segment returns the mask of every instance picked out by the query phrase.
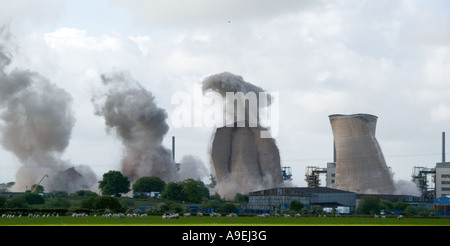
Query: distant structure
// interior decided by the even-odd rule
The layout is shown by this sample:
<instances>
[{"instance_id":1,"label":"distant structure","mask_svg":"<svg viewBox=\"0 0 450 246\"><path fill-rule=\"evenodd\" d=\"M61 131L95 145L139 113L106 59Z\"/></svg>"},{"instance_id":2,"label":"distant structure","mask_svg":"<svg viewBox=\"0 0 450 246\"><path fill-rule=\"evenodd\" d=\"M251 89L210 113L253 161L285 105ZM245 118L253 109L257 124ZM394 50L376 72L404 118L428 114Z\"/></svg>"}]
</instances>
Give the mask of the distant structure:
<instances>
[{"instance_id":1,"label":"distant structure","mask_svg":"<svg viewBox=\"0 0 450 246\"><path fill-rule=\"evenodd\" d=\"M353 211L356 206L356 193L324 187L315 187L311 188L301 187L277 187L279 188L274 188L249 192L249 197L248 208L254 211L258 211L264 213L272 213L281 210L281 213L289 208L290 203L293 201L299 201L308 207L315 206L334 208L339 209L340 207L344 207L348 209L348 212Z\"/></svg>"},{"instance_id":2,"label":"distant structure","mask_svg":"<svg viewBox=\"0 0 450 246\"><path fill-rule=\"evenodd\" d=\"M334 138L334 142L336 150L336 167L334 188L337 189L360 193L394 194L395 190L394 183L390 172L386 164L383 154L375 136L376 123L378 117L370 114L355 114L349 115L335 114L329 116Z\"/></svg>"},{"instance_id":3,"label":"distant structure","mask_svg":"<svg viewBox=\"0 0 450 246\"><path fill-rule=\"evenodd\" d=\"M419 189L421 193L421 198L425 201L432 201L436 196L435 191L435 187L431 187L431 186L429 182L430 177L428 176L431 176L432 182L435 183L436 173L436 168L431 168L420 166L414 166L412 176L411 174L412 180L415 183Z\"/></svg>"},{"instance_id":4,"label":"distant structure","mask_svg":"<svg viewBox=\"0 0 450 246\"><path fill-rule=\"evenodd\" d=\"M288 181L292 181L292 174L291 167L289 166L282 166L282 172L283 180Z\"/></svg>"},{"instance_id":5,"label":"distant structure","mask_svg":"<svg viewBox=\"0 0 450 246\"><path fill-rule=\"evenodd\" d=\"M236 193L246 194L255 190L275 188L284 185L284 178L290 178L288 173L283 177L280 159L280 154L275 139L271 138L269 129L262 124L260 110L268 109L273 106L272 96L263 89L251 83L244 81L243 77L229 72L225 72L218 74L212 75L205 78L202 83L203 92L215 92L223 98L223 118L227 125L218 125L215 131L211 147L211 158L212 166L216 176L218 194L227 199L233 199Z\"/></svg>"},{"instance_id":6,"label":"distant structure","mask_svg":"<svg viewBox=\"0 0 450 246\"><path fill-rule=\"evenodd\" d=\"M426 201L431 201L436 198L450 195L450 162L446 162L445 141L445 132L442 132L442 157L441 162L436 163L435 167L415 166L413 169L412 177L412 181L416 184L421 192L421 198ZM429 182L431 179L431 183Z\"/></svg>"},{"instance_id":7,"label":"distant structure","mask_svg":"<svg viewBox=\"0 0 450 246\"><path fill-rule=\"evenodd\" d=\"M58 190L65 191L70 194L73 193L78 190L87 190L91 187L90 186L89 182L73 167L71 167L57 174L53 181L60 185L58 186Z\"/></svg>"},{"instance_id":8,"label":"distant structure","mask_svg":"<svg viewBox=\"0 0 450 246\"><path fill-rule=\"evenodd\" d=\"M321 168L317 166L307 166L307 170L305 176L305 180L307 183L307 185L309 188L314 187L318 187L321 185L320 180L320 174L327 174L327 168Z\"/></svg>"},{"instance_id":9,"label":"distant structure","mask_svg":"<svg viewBox=\"0 0 450 246\"><path fill-rule=\"evenodd\" d=\"M172 157L173 161L175 164L177 171L179 171L181 167L181 163L177 163L175 157L175 136L172 136Z\"/></svg>"},{"instance_id":10,"label":"distant structure","mask_svg":"<svg viewBox=\"0 0 450 246\"><path fill-rule=\"evenodd\" d=\"M444 196L450 196L450 162L442 162L440 163L436 163L436 198L438 198Z\"/></svg>"},{"instance_id":11,"label":"distant structure","mask_svg":"<svg viewBox=\"0 0 450 246\"><path fill-rule=\"evenodd\" d=\"M435 175L435 184L436 184L435 188L436 198L438 198L444 196L449 196L450 194L450 162L446 162L445 155L445 132L442 132L442 161L437 163L436 162Z\"/></svg>"},{"instance_id":12,"label":"distant structure","mask_svg":"<svg viewBox=\"0 0 450 246\"><path fill-rule=\"evenodd\" d=\"M335 180L336 167L336 163L334 160L333 162L329 162L328 161L326 171L327 169L326 178L326 187L333 188L334 188Z\"/></svg>"}]
</instances>

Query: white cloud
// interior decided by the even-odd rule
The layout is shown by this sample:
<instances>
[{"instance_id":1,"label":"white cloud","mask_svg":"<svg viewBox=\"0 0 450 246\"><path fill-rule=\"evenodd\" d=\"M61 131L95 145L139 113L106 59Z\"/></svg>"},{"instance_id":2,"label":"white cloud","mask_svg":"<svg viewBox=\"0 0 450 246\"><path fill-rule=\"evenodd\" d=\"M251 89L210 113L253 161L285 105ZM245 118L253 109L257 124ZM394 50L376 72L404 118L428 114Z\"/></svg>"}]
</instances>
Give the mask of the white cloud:
<instances>
[{"instance_id":1,"label":"white cloud","mask_svg":"<svg viewBox=\"0 0 450 246\"><path fill-rule=\"evenodd\" d=\"M87 50L103 51L106 50L118 50L121 46L121 42L118 38L113 35L107 34L103 34L99 37L89 36L84 30L80 30L75 28L59 28L53 32L45 34L44 38L47 43L52 49L61 50L67 50L75 48L79 48Z\"/></svg>"},{"instance_id":2,"label":"white cloud","mask_svg":"<svg viewBox=\"0 0 450 246\"><path fill-rule=\"evenodd\" d=\"M322 91L302 92L298 92L294 93L293 100L295 103L295 107L300 107L304 111L310 113L318 113L326 115L334 112L338 112L344 109L346 107L342 105L350 106L352 101L351 99L351 95L343 91L332 90L334 91Z\"/></svg>"},{"instance_id":3,"label":"white cloud","mask_svg":"<svg viewBox=\"0 0 450 246\"><path fill-rule=\"evenodd\" d=\"M142 53L143 55L147 55L151 48L152 44L151 38L148 36L135 36L137 37L130 36L129 39L135 42Z\"/></svg>"},{"instance_id":4,"label":"white cloud","mask_svg":"<svg viewBox=\"0 0 450 246\"><path fill-rule=\"evenodd\" d=\"M195 28L210 27L216 25L226 25L232 23L239 26L242 22L254 19L263 20L278 15L305 9L321 4L322 1L316 1L308 0L304 1L288 0L281 3L268 0L246 0L248 1L232 0L225 1L217 0L195 0L187 1L167 0L163 1L159 0L115 0L119 5L130 10L134 13L137 24L149 25L155 27L191 27Z\"/></svg>"},{"instance_id":5,"label":"white cloud","mask_svg":"<svg viewBox=\"0 0 450 246\"><path fill-rule=\"evenodd\" d=\"M38 1L22 0L2 0L0 3L0 22L10 22L13 26L18 28L24 25L38 26L47 23L52 22L60 18L64 8L65 1L53 0L42 0Z\"/></svg>"},{"instance_id":6,"label":"white cloud","mask_svg":"<svg viewBox=\"0 0 450 246\"><path fill-rule=\"evenodd\" d=\"M450 104L445 105L443 104L439 105L438 105L431 108L430 115L432 121L435 122L440 122L444 121L449 122L450 118Z\"/></svg>"},{"instance_id":7,"label":"white cloud","mask_svg":"<svg viewBox=\"0 0 450 246\"><path fill-rule=\"evenodd\" d=\"M448 71L450 70L450 44L448 47L444 47L432 48L428 50L427 54L425 54L425 58L422 69L423 74L424 82L431 85L441 86L445 86L449 84L449 75Z\"/></svg>"},{"instance_id":8,"label":"white cloud","mask_svg":"<svg viewBox=\"0 0 450 246\"><path fill-rule=\"evenodd\" d=\"M167 58L167 65L173 72L182 74L183 73L191 73L193 72L200 73L206 69L210 63L205 57L201 56L192 56L180 50L174 50Z\"/></svg>"}]
</instances>

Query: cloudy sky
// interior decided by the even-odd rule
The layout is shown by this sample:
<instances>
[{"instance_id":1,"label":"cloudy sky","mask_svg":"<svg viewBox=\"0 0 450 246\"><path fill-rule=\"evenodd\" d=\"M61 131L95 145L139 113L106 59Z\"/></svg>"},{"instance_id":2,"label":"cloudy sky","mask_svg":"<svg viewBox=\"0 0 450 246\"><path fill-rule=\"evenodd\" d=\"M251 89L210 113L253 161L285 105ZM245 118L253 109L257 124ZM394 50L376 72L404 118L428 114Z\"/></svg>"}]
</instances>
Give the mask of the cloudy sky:
<instances>
[{"instance_id":1,"label":"cloudy sky","mask_svg":"<svg viewBox=\"0 0 450 246\"><path fill-rule=\"evenodd\" d=\"M90 165L99 177L108 170L118 170L122 154L122 145L115 135L105 132L104 119L95 115L91 100L93 92L101 83L100 75L114 71L128 71L132 77L153 94L158 105L167 111L170 129L164 141L166 147L171 149L171 136L176 136L178 161L186 154L198 156L209 166L208 151L213 130L209 127L175 127L169 115L178 107L170 101L175 92L192 93L206 76L227 71L242 76L245 80L269 91L279 93L280 117L280 129L276 137L283 165L292 167L294 185L305 186L304 176L307 165L326 167L326 162L332 161L332 133L328 115L335 114L369 113L379 117L376 136L396 180L403 179L409 180L414 166L433 166L441 160L441 132L450 130L450 2L442 0L354 1L340 1L198 0L186 1L164 0L72 0L5 0L0 2L0 25L7 26L11 36L7 46L13 56L9 69L17 68L38 72L73 96L73 112L76 119L69 144L62 157L72 163ZM21 165L20 161L6 150L0 148L0 183L14 181L16 171Z\"/></svg>"}]
</instances>

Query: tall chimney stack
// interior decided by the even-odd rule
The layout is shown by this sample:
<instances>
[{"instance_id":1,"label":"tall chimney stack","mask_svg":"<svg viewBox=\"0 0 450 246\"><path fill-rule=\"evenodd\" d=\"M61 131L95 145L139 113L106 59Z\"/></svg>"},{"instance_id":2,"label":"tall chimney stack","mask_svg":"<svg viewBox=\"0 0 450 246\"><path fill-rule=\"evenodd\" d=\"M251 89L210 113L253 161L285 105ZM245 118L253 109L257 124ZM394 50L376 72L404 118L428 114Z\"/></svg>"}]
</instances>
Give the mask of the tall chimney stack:
<instances>
[{"instance_id":1,"label":"tall chimney stack","mask_svg":"<svg viewBox=\"0 0 450 246\"><path fill-rule=\"evenodd\" d=\"M175 136L172 136L172 156L174 163L175 161Z\"/></svg>"},{"instance_id":2,"label":"tall chimney stack","mask_svg":"<svg viewBox=\"0 0 450 246\"><path fill-rule=\"evenodd\" d=\"M444 164L445 160L445 132L442 132L442 161Z\"/></svg>"}]
</instances>

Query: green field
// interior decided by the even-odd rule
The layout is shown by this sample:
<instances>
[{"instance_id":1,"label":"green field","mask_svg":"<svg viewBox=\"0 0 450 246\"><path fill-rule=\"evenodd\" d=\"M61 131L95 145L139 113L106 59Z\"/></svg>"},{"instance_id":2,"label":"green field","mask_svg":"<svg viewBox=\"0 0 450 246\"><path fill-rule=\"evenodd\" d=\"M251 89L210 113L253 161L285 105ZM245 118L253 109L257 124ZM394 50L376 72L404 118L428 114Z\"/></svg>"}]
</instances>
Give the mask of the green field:
<instances>
[{"instance_id":1,"label":"green field","mask_svg":"<svg viewBox=\"0 0 450 246\"><path fill-rule=\"evenodd\" d=\"M329 217L321 218L317 217L287 218L282 217L256 218L256 216L241 216L236 218L216 217L211 217L207 216L201 217L192 217L188 218L182 217L178 219L164 219L160 216L148 216L143 218L139 217L133 218L128 217L122 218L105 218L100 216L94 217L92 216L79 218L68 216L61 216L57 218L30 218L26 217L4 218L0 218L0 226L33 226L37 225L42 226L134 226L170 226L174 225L179 226L450 226L450 218L405 218L401 220L394 218L378 219L366 217Z\"/></svg>"}]
</instances>

